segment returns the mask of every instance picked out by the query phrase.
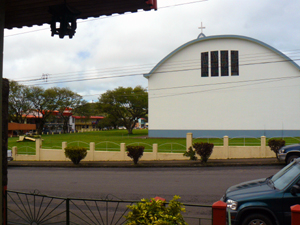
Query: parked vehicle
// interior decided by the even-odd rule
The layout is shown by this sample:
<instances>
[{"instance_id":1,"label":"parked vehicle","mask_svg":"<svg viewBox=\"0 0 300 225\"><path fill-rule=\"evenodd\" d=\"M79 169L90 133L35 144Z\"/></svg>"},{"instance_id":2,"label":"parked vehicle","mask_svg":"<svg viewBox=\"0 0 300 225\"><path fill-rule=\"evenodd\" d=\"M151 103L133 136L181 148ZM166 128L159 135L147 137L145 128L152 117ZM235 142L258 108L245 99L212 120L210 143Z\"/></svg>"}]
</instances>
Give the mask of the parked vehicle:
<instances>
[{"instance_id":1,"label":"parked vehicle","mask_svg":"<svg viewBox=\"0 0 300 225\"><path fill-rule=\"evenodd\" d=\"M7 150L7 160L9 161L13 161L12 152L12 150Z\"/></svg>"},{"instance_id":2,"label":"parked vehicle","mask_svg":"<svg viewBox=\"0 0 300 225\"><path fill-rule=\"evenodd\" d=\"M291 212L290 207L300 203L300 158L296 159L274 175L267 178L250 181L233 186L229 188L221 199L223 201L227 203L227 208L230 212L232 225L251 225L255 224L266 225L284 225L291 224Z\"/></svg>"},{"instance_id":3,"label":"parked vehicle","mask_svg":"<svg viewBox=\"0 0 300 225\"><path fill-rule=\"evenodd\" d=\"M285 161L287 165L288 164L291 163L293 160L299 157L300 157L300 144L295 144L291 145L283 146L278 152L278 156L279 160Z\"/></svg>"}]
</instances>

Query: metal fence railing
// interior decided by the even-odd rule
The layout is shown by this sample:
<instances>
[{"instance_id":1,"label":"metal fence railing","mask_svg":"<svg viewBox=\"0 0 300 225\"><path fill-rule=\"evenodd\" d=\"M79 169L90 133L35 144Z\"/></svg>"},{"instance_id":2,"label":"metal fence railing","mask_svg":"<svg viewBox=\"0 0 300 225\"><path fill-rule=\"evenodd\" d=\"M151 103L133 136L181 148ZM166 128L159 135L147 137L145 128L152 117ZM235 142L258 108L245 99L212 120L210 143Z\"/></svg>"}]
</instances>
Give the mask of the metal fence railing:
<instances>
[{"instance_id":1,"label":"metal fence railing","mask_svg":"<svg viewBox=\"0 0 300 225\"><path fill-rule=\"evenodd\" d=\"M109 196L104 199L87 199L65 198L42 195L37 192L31 193L25 193L13 191L7 191L5 196L7 208L7 224L47 224L70 225L83 225L88 224L99 225L115 225L126 224L126 220L124 216L129 212L128 206L136 203L139 201L126 201ZM190 225L208 225L212 223L212 207L208 205L204 205L184 204L186 211L183 215L186 221Z\"/></svg>"},{"instance_id":2,"label":"metal fence railing","mask_svg":"<svg viewBox=\"0 0 300 225\"><path fill-rule=\"evenodd\" d=\"M95 145L95 150L98 151L120 151L120 144L115 142L105 141L97 143Z\"/></svg>"},{"instance_id":3,"label":"metal fence railing","mask_svg":"<svg viewBox=\"0 0 300 225\"><path fill-rule=\"evenodd\" d=\"M260 146L261 144L261 139L259 138L248 136L239 136L241 137L237 137L229 138L229 146Z\"/></svg>"},{"instance_id":4,"label":"metal fence railing","mask_svg":"<svg viewBox=\"0 0 300 225\"><path fill-rule=\"evenodd\" d=\"M197 142L210 143L214 143L215 146L222 146L223 144L223 138L208 136L205 136L201 137L196 137L193 139L193 143Z\"/></svg>"},{"instance_id":5,"label":"metal fence railing","mask_svg":"<svg viewBox=\"0 0 300 225\"><path fill-rule=\"evenodd\" d=\"M285 145L297 144L300 143L300 137L270 137L272 138L267 138L267 143L269 139L275 138L277 139L281 139L285 140Z\"/></svg>"},{"instance_id":6,"label":"metal fence railing","mask_svg":"<svg viewBox=\"0 0 300 225\"><path fill-rule=\"evenodd\" d=\"M29 155L35 155L36 153L36 149L32 147L28 146L24 146L19 148L18 149L18 154Z\"/></svg>"}]
</instances>

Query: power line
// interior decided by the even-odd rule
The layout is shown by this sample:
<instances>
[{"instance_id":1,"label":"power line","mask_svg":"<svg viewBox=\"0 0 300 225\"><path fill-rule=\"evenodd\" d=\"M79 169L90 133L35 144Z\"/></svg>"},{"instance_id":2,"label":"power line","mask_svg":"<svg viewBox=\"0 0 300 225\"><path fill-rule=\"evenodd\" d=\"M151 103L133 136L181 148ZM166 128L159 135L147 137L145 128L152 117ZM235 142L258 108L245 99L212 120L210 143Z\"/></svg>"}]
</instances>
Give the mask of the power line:
<instances>
[{"instance_id":1,"label":"power line","mask_svg":"<svg viewBox=\"0 0 300 225\"><path fill-rule=\"evenodd\" d=\"M60 80L60 78L65 78L69 75L73 75L72 78L77 74L78 80L82 80L81 76L90 76L86 79L97 79L102 74L107 76L107 74L114 75L120 75L120 73L124 73L121 75L141 74L145 74L145 69L150 70L151 66L153 69L153 64L148 64L124 66L122 67L115 67L111 68L97 69L82 71L76 71L61 73L51 74L51 80L56 83L61 82L69 82L64 80ZM294 60L274 60L279 58L276 54L273 58L269 53L253 53L251 54L240 55L239 59L240 63L240 66L248 65L272 63L290 61ZM197 66L193 69L200 69L199 62L200 59L189 59L191 60L178 61L168 64L165 68L171 67L172 70L168 70L165 72L171 72L175 69L178 70L182 69L183 70L190 70L192 66ZM32 77L26 78L24 76L23 79L15 81L22 82L37 82L43 79L40 78ZM298 50L294 50L294 54L300 51ZM261 60L266 60L262 63ZM300 59L293 59L296 61ZM257 62L258 59L261 62Z\"/></svg>"},{"instance_id":2,"label":"power line","mask_svg":"<svg viewBox=\"0 0 300 225\"><path fill-rule=\"evenodd\" d=\"M241 81L233 82L225 82L221 83L205 84L197 85L185 86L181 86L165 88L151 89L148 91L161 90L171 89L182 88L196 87L207 86L226 85L227 84L235 84L246 83L244 84L226 87L212 88L213 89L202 90L190 92L186 92L171 94L156 96L149 96L149 99L160 98L178 96L191 94L208 92L215 91L230 89L236 88L261 84L265 83L274 82L285 80L294 79L300 78L300 76L292 76L288 77L268 78L264 79L250 80ZM91 95L82 95L82 97L99 95L100 97L100 94L95 94ZM141 95L146 95L144 94L138 94Z\"/></svg>"},{"instance_id":3,"label":"power line","mask_svg":"<svg viewBox=\"0 0 300 225\"><path fill-rule=\"evenodd\" d=\"M153 97L149 96L149 99L160 98L166 97L170 97L184 95L199 93L207 92L216 91L222 90L235 88L245 86L256 85L270 82L274 82L284 80L284 79L277 79L275 80L266 80L259 82L250 84L234 85L236 86L223 87L212 89L204 90L189 92L180 93L170 94L158 96ZM290 77L285 79L290 79L300 78L300 76L296 77Z\"/></svg>"},{"instance_id":4,"label":"power line","mask_svg":"<svg viewBox=\"0 0 300 225\"><path fill-rule=\"evenodd\" d=\"M292 76L288 77L284 77L268 78L252 80L233 81L229 82L210 83L208 84L191 85L183 86L177 86L162 88L149 89L149 91L165 90L172 89L185 88L198 87L207 86L224 85L230 84L243 83L255 82L266 81L274 81L286 79L300 78L300 76Z\"/></svg>"},{"instance_id":5,"label":"power line","mask_svg":"<svg viewBox=\"0 0 300 225\"><path fill-rule=\"evenodd\" d=\"M197 93L201 92L205 92L218 90L229 89L237 87L245 86L250 85L254 85L263 83L280 81L284 80L295 79L300 78L300 76L292 76L288 77L282 77L270 78L251 80L247 80L231 82L224 82L205 84L194 85L180 86L176 86L164 88L149 89L148 92L150 91L165 90L171 89L186 88L200 87L209 86L224 85L233 84L237 84L246 83L242 85L241 85L226 87L219 88L213 89L196 91L192 92L185 92L173 94L162 96L148 97L150 98L154 98L167 97L180 95ZM99 94L95 94L91 95L81 95L84 96L92 96L101 95Z\"/></svg>"},{"instance_id":6,"label":"power line","mask_svg":"<svg viewBox=\"0 0 300 225\"><path fill-rule=\"evenodd\" d=\"M128 74L112 76L108 76L94 77L84 78L69 80L60 80L49 82L46 83L48 84L61 83L65 83L81 81L97 80L102 79L121 78L125 77L136 76L140 76L143 74L141 73L137 73L133 74ZM241 66L260 65L274 63L279 63L292 61L296 61L300 60L300 59L293 60L289 60L285 59L286 60L282 60L261 62L252 63L240 64L240 66ZM164 73L179 72L183 72L195 70L201 70L200 65L198 66L200 67L185 69L180 69L182 68L177 69L160 71L156 72L157 73L161 74ZM44 85L39 82L31 85ZM22 82L28 82L23 80ZM221 64L219 67L220 68Z\"/></svg>"}]
</instances>

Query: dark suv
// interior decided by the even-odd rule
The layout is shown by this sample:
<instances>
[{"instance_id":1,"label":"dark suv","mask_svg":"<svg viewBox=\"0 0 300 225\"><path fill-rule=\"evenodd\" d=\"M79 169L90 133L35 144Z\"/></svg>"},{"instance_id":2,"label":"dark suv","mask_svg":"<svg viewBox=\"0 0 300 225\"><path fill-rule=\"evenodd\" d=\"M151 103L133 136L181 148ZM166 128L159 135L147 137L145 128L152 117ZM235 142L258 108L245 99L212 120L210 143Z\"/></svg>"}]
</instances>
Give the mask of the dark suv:
<instances>
[{"instance_id":1,"label":"dark suv","mask_svg":"<svg viewBox=\"0 0 300 225\"><path fill-rule=\"evenodd\" d=\"M270 177L246 182L230 187L222 198L221 200L227 203L228 210L230 211L230 214L232 225L250 225L254 224L265 225L286 225L291 224L291 214L290 207L297 204L300 204L300 158L296 159L274 175Z\"/></svg>"},{"instance_id":2,"label":"dark suv","mask_svg":"<svg viewBox=\"0 0 300 225\"><path fill-rule=\"evenodd\" d=\"M295 159L299 157L300 157L300 144L294 144L292 145L283 146L280 150L279 148L278 155L278 159L286 162L287 165Z\"/></svg>"}]
</instances>

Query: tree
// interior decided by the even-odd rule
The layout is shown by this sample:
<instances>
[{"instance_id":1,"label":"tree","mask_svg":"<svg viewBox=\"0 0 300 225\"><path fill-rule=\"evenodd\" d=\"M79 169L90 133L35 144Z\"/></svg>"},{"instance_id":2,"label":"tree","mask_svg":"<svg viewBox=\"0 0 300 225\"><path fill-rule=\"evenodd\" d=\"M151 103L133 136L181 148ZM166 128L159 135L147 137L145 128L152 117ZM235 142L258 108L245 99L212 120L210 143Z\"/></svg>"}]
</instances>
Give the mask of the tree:
<instances>
[{"instance_id":1,"label":"tree","mask_svg":"<svg viewBox=\"0 0 300 225\"><path fill-rule=\"evenodd\" d=\"M105 128L109 128L113 127L114 129L118 129L117 128L120 124L121 123L117 120L111 115L104 115L104 118L99 121L97 125L98 128L103 129Z\"/></svg>"},{"instance_id":2,"label":"tree","mask_svg":"<svg viewBox=\"0 0 300 225\"><path fill-rule=\"evenodd\" d=\"M89 121L90 117L93 115L93 111L91 107L91 104L84 100L82 101L81 101L79 105L74 109L74 114L75 114L81 117L82 120L84 120L85 124Z\"/></svg>"},{"instance_id":3,"label":"tree","mask_svg":"<svg viewBox=\"0 0 300 225\"><path fill-rule=\"evenodd\" d=\"M10 88L9 97L9 110L8 108L9 114L9 121L12 121L18 123L24 123L26 119L26 115L30 114L30 110L32 107L32 103L28 97L30 91L28 86L26 86L18 84L18 82L14 81L10 81L9 84Z\"/></svg>"},{"instance_id":4,"label":"tree","mask_svg":"<svg viewBox=\"0 0 300 225\"><path fill-rule=\"evenodd\" d=\"M123 87L119 87L111 91L110 90L100 96L99 101L99 106L102 111L109 115L113 116L116 121L120 120L120 125L125 126L128 132L128 134L132 134L132 131L138 121L138 119L144 117L148 112L148 94L146 90L140 86L134 88L130 87L125 88Z\"/></svg>"},{"instance_id":5,"label":"tree","mask_svg":"<svg viewBox=\"0 0 300 225\"><path fill-rule=\"evenodd\" d=\"M27 115L32 114L35 118L35 122L37 125L37 130L39 134L41 134L46 123L54 117L58 116L62 119L63 123L63 129L65 133L68 128L68 124L71 113L63 113L67 109L76 109L82 102L82 97L76 93L67 88L63 88L55 87L47 89L46 90L41 87L32 86L28 87L28 86L21 85L14 81L10 81L9 108L9 120L20 123L24 123ZM58 112L56 115L54 112L56 109Z\"/></svg>"},{"instance_id":6,"label":"tree","mask_svg":"<svg viewBox=\"0 0 300 225\"><path fill-rule=\"evenodd\" d=\"M63 131L65 134L68 130L68 126L69 120L72 115L71 113L64 113L66 109L74 110L75 111L77 107L81 104L82 100L82 97L74 92L67 88L60 88L62 89L58 89L57 104L58 115L63 121Z\"/></svg>"},{"instance_id":7,"label":"tree","mask_svg":"<svg viewBox=\"0 0 300 225\"><path fill-rule=\"evenodd\" d=\"M59 107L57 106L58 98L59 88L55 87L44 90L43 88L34 86L30 88L30 92L28 96L28 97L32 103L33 107L31 111L36 118L37 124L37 130L40 135L43 131L44 126L48 119L53 115L53 111L57 109Z\"/></svg>"}]
</instances>

